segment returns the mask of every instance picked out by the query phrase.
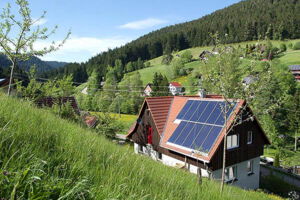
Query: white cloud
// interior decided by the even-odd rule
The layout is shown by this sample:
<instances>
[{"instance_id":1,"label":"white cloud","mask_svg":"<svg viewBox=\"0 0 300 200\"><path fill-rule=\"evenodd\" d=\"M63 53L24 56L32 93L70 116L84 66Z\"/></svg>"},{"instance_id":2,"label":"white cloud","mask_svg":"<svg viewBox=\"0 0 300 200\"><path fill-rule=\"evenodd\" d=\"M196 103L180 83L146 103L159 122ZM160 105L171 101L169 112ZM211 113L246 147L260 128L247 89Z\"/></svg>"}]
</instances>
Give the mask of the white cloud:
<instances>
[{"instance_id":1,"label":"white cloud","mask_svg":"<svg viewBox=\"0 0 300 200\"><path fill-rule=\"evenodd\" d=\"M40 58L43 60L65 61L68 62L82 62L86 61L93 56L104 51L123 45L130 41L129 39L119 37L107 38L80 37L72 37L67 40L65 44L59 50L46 55ZM40 49L49 46L52 42L40 41L35 43L35 48ZM58 44L62 41L56 41L56 44Z\"/></svg>"},{"instance_id":2,"label":"white cloud","mask_svg":"<svg viewBox=\"0 0 300 200\"><path fill-rule=\"evenodd\" d=\"M48 19L42 18L38 20L35 18L32 19L32 20L37 22L34 23L34 26L39 26L44 24L48 21L46 20ZM36 21L36 20L37 20L38 21Z\"/></svg>"},{"instance_id":3,"label":"white cloud","mask_svg":"<svg viewBox=\"0 0 300 200\"><path fill-rule=\"evenodd\" d=\"M144 29L148 28L162 24L167 23L167 21L165 20L153 18L149 18L147 19L136 21L130 22L122 25L120 26L119 27L119 28L126 29L133 29L137 30L140 29Z\"/></svg>"}]
</instances>

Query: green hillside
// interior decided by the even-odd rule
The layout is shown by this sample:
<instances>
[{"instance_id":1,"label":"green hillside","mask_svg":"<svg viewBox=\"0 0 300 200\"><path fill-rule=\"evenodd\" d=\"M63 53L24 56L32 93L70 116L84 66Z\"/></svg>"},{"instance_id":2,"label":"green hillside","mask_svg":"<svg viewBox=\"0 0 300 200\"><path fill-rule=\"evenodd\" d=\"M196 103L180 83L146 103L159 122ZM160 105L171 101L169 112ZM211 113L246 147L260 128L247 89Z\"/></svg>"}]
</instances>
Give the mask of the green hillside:
<instances>
[{"instance_id":1,"label":"green hillside","mask_svg":"<svg viewBox=\"0 0 300 200\"><path fill-rule=\"evenodd\" d=\"M165 166L148 158L134 154L131 146L118 146L92 131L82 128L75 124L58 118L48 111L35 108L26 102L0 95L0 145L1 149L0 160L0 197L6 199L136 199L200 199L241 199L271 199L276 197L258 192L242 190L238 188L227 186L221 195L219 191L219 183L205 180L202 186L198 186L196 176L183 171Z\"/></svg>"},{"instance_id":2,"label":"green hillside","mask_svg":"<svg viewBox=\"0 0 300 200\"><path fill-rule=\"evenodd\" d=\"M158 57L149 61L151 63L151 67L138 70L138 71L141 75L141 79L142 79L144 85L145 85L152 82L154 73L157 72L162 73L162 74L167 76L167 78L171 81L177 81L181 83L185 86L188 86L187 78L186 76L175 79L172 79L171 74L171 66L161 64L162 58L162 56ZM286 66L294 64L300 64L300 50L295 50L288 48L286 52L279 58L278 58L282 64ZM201 68L201 67L204 63L198 60L198 56L203 50L207 50L211 51L213 47L209 46L205 47L198 47L186 49L190 51L196 61L191 62L186 64L184 68ZM300 41L300 39L296 39L298 40L282 41L272 41L272 43L275 47L279 47L281 43L285 43L287 45L291 43L294 44ZM258 42L256 41L253 41L249 42L244 42L240 43L230 44L230 46L238 47L239 46L244 47L248 44L254 44ZM184 50L174 53L173 54L175 60L178 56L175 55L181 55L185 50ZM247 60L242 61L246 64L250 61L248 60Z\"/></svg>"}]
</instances>

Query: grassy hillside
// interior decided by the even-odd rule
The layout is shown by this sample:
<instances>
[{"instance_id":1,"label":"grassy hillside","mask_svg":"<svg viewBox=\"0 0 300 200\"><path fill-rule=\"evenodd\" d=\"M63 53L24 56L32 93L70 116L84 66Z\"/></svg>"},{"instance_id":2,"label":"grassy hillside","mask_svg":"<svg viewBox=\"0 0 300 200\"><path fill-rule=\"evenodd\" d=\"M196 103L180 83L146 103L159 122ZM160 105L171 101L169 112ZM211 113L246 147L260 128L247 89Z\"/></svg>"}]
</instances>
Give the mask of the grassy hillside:
<instances>
[{"instance_id":1,"label":"grassy hillside","mask_svg":"<svg viewBox=\"0 0 300 200\"><path fill-rule=\"evenodd\" d=\"M28 103L16 99L10 98L0 94L0 145L1 149L0 160L0 197L6 199L108 199L201 199L241 199L271 199L276 197L257 192L245 191L234 187L226 186L224 193L220 194L218 183L205 180L202 186L197 185L196 176L183 171L165 166L148 158L134 154L131 146L117 146L106 139L89 130L82 128L77 125L58 118L48 111L34 108Z\"/></svg>"},{"instance_id":2,"label":"grassy hillside","mask_svg":"<svg viewBox=\"0 0 300 200\"><path fill-rule=\"evenodd\" d=\"M177 79L173 80L171 76L171 68L170 64L169 66L161 64L162 59L162 55L161 57L156 58L149 61L151 63L151 67L138 70L141 75L141 79L142 79L144 85L145 85L153 80L153 76L155 72L159 72L163 74L164 75L166 75L169 80L181 82L184 86L188 86L187 77L181 77ZM300 64L300 50L293 50L289 48L288 48L287 52L285 52L283 56L279 58L282 64L286 65L286 66L294 64ZM199 54L204 50L212 50L213 47L209 46L207 47L198 47L187 49L187 50L191 51L192 55L195 60L198 59ZM198 60L193 62L189 63L186 64L186 68L200 68L204 63ZM294 44L299 41L300 41L300 39L296 39L298 40L292 40L283 42L281 41L272 41L273 46L279 47L281 43L285 43L287 45L291 43ZM244 47L248 44L253 44L257 43L257 41L253 41L251 42L246 42L231 44L231 46L237 47L239 46ZM185 50L181 51L180 51L173 54L175 60L178 56L176 55L181 55ZM243 62L247 62L247 59L246 61Z\"/></svg>"}]
</instances>

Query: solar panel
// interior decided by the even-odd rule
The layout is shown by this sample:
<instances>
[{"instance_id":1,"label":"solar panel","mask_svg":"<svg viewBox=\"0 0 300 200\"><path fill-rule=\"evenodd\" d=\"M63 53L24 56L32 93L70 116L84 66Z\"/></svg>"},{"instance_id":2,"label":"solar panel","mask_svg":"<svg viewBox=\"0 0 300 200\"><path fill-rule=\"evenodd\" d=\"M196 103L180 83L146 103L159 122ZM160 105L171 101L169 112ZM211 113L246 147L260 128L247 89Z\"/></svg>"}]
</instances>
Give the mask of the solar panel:
<instances>
[{"instance_id":1,"label":"solar panel","mask_svg":"<svg viewBox=\"0 0 300 200\"><path fill-rule=\"evenodd\" d=\"M168 141L168 142L185 147L191 149L197 150L208 153L212 147L219 135L221 131L224 126L225 121L223 111L225 105L226 105L224 101L215 101L189 100L182 109L176 118L182 120ZM237 104L236 103L232 103L226 114L228 118Z\"/></svg>"},{"instance_id":2,"label":"solar panel","mask_svg":"<svg viewBox=\"0 0 300 200\"><path fill-rule=\"evenodd\" d=\"M181 122L172 135L169 139L168 141L174 143L176 142L174 141L176 141L178 137L181 133L185 126L186 126L187 122Z\"/></svg>"},{"instance_id":3,"label":"solar panel","mask_svg":"<svg viewBox=\"0 0 300 200\"><path fill-rule=\"evenodd\" d=\"M224 109L225 105L225 101L205 101L193 100L189 100L178 115L177 119L188 121L203 123L206 123L214 125L224 125L224 121L225 122L222 109ZM233 110L236 104L237 103L232 103L227 112L227 117L229 117Z\"/></svg>"},{"instance_id":4,"label":"solar panel","mask_svg":"<svg viewBox=\"0 0 300 200\"><path fill-rule=\"evenodd\" d=\"M177 119L183 119L183 118L186 113L186 111L187 113L192 103L194 103L194 101L188 101L182 109L178 116L177 115Z\"/></svg>"}]
</instances>

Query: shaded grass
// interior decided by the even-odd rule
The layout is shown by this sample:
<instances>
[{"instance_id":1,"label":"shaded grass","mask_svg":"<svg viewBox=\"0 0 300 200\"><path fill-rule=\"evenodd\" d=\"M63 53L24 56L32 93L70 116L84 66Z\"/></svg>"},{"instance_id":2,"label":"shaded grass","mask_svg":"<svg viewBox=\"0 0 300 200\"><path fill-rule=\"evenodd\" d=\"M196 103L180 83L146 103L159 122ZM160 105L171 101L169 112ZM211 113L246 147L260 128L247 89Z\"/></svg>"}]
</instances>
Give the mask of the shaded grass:
<instances>
[{"instance_id":1,"label":"shaded grass","mask_svg":"<svg viewBox=\"0 0 300 200\"><path fill-rule=\"evenodd\" d=\"M73 123L61 119L47 111L35 108L27 103L0 94L0 109L1 113L0 128L0 143L1 147L0 164L1 171L11 173L11 178L6 174L0 176L0 197L9 199L12 194L21 199L28 199L28 195L21 197L23 193L30 193L31 198L54 199L65 196L63 199L166 199L174 200L179 199L248 199L270 199L274 197L262 193L242 190L231 186L225 186L225 191L220 195L218 183L205 180L201 187L197 183L196 176L186 172L168 167L143 156L135 155L129 146L122 147L112 143L103 137L89 130L84 129ZM27 185L33 176L23 176L26 171L34 160L39 160L46 164L41 170L43 175L29 186ZM64 189L58 191L55 196L51 196L56 191L55 187ZM43 188L44 193L36 186L41 182L39 186ZM21 174L21 178L17 178L13 174Z\"/></svg>"},{"instance_id":2,"label":"shaded grass","mask_svg":"<svg viewBox=\"0 0 300 200\"><path fill-rule=\"evenodd\" d=\"M261 179L261 184L262 188L272 192L283 197L288 198L288 193L292 191L296 191L300 192L300 187L297 187L285 182L281 179L273 175L269 175L271 176L263 177Z\"/></svg>"}]
</instances>

